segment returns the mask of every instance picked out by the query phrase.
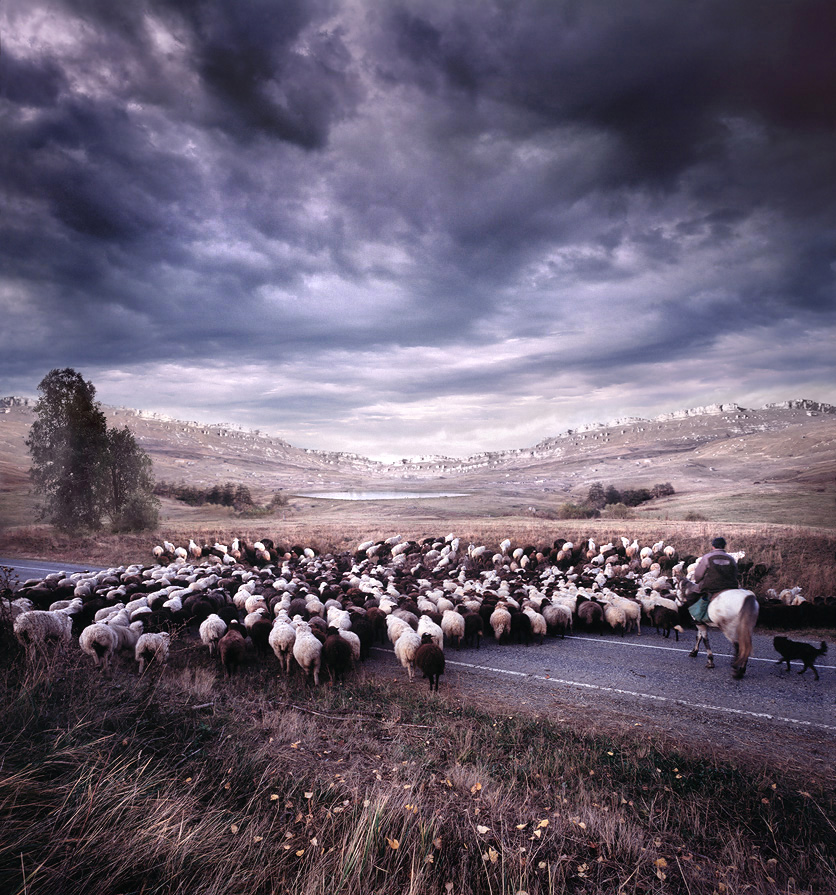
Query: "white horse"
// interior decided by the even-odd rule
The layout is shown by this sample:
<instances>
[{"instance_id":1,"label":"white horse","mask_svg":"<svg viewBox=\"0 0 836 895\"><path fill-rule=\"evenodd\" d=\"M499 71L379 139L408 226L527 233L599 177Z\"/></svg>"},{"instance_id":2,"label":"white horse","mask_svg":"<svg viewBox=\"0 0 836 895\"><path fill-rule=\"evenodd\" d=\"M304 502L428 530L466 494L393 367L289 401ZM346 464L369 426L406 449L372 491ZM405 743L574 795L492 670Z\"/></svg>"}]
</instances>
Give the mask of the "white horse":
<instances>
[{"instance_id":1,"label":"white horse","mask_svg":"<svg viewBox=\"0 0 836 895\"><path fill-rule=\"evenodd\" d=\"M734 658L732 664L734 678L742 678L745 673L748 660L752 652L752 633L756 623L759 611L759 605L753 592L742 589L729 589L721 592L710 601L708 608L708 621L704 623L696 623L697 631L696 645L688 655L694 659L698 655L700 644L704 641L708 660L706 668L714 668L713 654L708 641L707 630L708 626L717 627L734 647ZM682 603L689 594L694 592L696 585L687 579L681 579L679 586L679 596Z\"/></svg>"}]
</instances>

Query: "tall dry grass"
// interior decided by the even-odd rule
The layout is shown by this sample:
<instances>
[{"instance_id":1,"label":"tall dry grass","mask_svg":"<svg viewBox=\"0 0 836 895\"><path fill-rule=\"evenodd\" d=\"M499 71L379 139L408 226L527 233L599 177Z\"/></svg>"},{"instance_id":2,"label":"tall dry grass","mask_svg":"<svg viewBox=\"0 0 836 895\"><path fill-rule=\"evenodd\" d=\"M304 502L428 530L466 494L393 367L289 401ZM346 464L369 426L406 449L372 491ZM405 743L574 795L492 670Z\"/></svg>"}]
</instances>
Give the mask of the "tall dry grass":
<instances>
[{"instance_id":1,"label":"tall dry grass","mask_svg":"<svg viewBox=\"0 0 836 895\"><path fill-rule=\"evenodd\" d=\"M143 893L310 893L495 895L524 892L648 893L820 893L836 891L836 798L823 787L802 792L778 769L748 770L673 752L648 737L605 737L579 733L547 717L495 713L420 689L356 680L343 687L310 689L298 679L276 680L255 667L227 683L208 660L196 663L191 647L177 643L169 667L137 678L124 666L107 682L76 651L61 651L30 664L7 653L0 687L0 892L31 895Z\"/></svg>"}]
</instances>

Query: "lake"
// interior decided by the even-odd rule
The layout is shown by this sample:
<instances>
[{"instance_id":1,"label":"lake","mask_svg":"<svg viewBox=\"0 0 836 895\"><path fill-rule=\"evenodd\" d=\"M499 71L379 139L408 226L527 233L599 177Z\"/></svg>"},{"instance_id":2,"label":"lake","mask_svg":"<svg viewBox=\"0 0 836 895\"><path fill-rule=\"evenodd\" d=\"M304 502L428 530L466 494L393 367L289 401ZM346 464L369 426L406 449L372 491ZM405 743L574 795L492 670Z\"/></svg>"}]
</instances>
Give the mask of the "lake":
<instances>
[{"instance_id":1,"label":"lake","mask_svg":"<svg viewBox=\"0 0 836 895\"><path fill-rule=\"evenodd\" d=\"M470 496L466 493L452 492L415 492L393 491L323 491L321 492L313 492L299 493L298 496L308 498L336 500L359 501L403 500L460 497Z\"/></svg>"}]
</instances>

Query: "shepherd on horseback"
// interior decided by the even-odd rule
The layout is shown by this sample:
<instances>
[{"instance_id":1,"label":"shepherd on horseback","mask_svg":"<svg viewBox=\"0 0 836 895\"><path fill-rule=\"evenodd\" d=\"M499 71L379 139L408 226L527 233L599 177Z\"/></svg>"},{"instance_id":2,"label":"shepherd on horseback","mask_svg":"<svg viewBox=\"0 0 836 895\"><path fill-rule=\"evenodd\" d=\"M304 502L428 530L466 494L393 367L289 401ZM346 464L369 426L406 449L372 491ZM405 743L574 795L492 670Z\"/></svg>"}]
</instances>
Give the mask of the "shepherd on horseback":
<instances>
[{"instance_id":1,"label":"shepherd on horseback","mask_svg":"<svg viewBox=\"0 0 836 895\"><path fill-rule=\"evenodd\" d=\"M708 608L710 601L722 591L738 588L737 564L735 558L726 552L726 540L722 537L715 537L711 543L712 549L698 560L693 575L693 580L697 590L685 601L690 613L696 622L705 624L708 620Z\"/></svg>"},{"instance_id":2,"label":"shepherd on horseback","mask_svg":"<svg viewBox=\"0 0 836 895\"><path fill-rule=\"evenodd\" d=\"M705 554L696 564L693 581L682 579L679 586L680 601L687 606L697 626L697 640L694 648L689 655L696 658L701 642L705 643L708 660L707 667L714 668L713 654L707 638L707 626L718 627L734 647L733 673L736 678L743 677L752 648L752 634L758 615L759 607L754 592L738 588L737 565L735 558L725 551L726 543L725 538L717 537L712 542L712 550Z\"/></svg>"}]
</instances>

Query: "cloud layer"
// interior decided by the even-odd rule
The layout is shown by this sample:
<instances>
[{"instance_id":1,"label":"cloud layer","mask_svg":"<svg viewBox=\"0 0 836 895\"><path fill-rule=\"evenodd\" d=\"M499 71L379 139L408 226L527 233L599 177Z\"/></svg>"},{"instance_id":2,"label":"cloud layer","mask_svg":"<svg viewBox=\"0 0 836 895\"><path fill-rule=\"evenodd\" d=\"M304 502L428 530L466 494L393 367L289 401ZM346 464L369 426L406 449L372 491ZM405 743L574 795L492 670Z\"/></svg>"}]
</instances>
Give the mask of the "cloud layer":
<instances>
[{"instance_id":1,"label":"cloud layer","mask_svg":"<svg viewBox=\"0 0 836 895\"><path fill-rule=\"evenodd\" d=\"M72 365L95 383L101 400L205 420L226 420L278 433L297 445L393 457L525 446L578 423L720 401L759 402L797 397L834 401L836 325L836 7L828 0L804 0L765 7L759 2L505 2L321 0L156 0L130 5L101 0L10 0L2 9L0 197L0 381L3 393L31 393L48 369Z\"/></svg>"}]
</instances>

